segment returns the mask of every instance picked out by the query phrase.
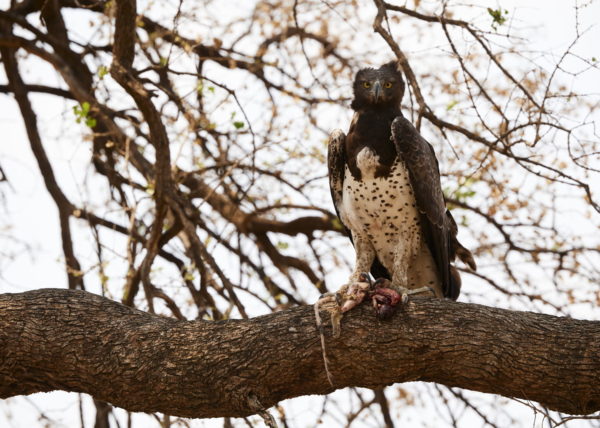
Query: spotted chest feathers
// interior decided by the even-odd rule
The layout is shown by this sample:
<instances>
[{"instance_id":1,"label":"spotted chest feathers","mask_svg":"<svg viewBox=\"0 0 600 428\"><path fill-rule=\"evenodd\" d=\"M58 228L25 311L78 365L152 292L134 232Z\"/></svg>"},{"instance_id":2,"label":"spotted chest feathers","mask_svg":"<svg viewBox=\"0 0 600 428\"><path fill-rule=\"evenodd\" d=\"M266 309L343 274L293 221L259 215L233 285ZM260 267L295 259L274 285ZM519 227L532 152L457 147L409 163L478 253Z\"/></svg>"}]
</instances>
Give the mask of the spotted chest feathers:
<instances>
[{"instance_id":1,"label":"spotted chest feathers","mask_svg":"<svg viewBox=\"0 0 600 428\"><path fill-rule=\"evenodd\" d=\"M422 249L422 235L416 203L406 167L400 159L395 159L388 176L375 178L375 172L379 164L379 158L370 148L366 147L357 154L357 165L361 172L361 180L356 180L346 165L343 193L343 221L357 238L368 241L374 249L379 259L393 277L398 277L403 282L408 282L408 272L410 264L416 259Z\"/></svg>"}]
</instances>

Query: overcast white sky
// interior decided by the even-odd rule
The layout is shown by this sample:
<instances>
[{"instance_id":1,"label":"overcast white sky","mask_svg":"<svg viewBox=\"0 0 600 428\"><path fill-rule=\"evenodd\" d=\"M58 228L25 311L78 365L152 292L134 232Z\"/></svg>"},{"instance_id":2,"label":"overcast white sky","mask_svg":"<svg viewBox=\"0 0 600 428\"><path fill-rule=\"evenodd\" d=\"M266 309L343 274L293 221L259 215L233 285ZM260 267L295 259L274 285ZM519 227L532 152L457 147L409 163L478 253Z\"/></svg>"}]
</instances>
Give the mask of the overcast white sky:
<instances>
[{"instance_id":1,"label":"overcast white sky","mask_svg":"<svg viewBox=\"0 0 600 428\"><path fill-rule=\"evenodd\" d=\"M36 163L31 153L20 114L12 97L0 94L0 130L2 137L0 148L0 163L10 181L10 186L2 185L0 192L0 244L6 247L0 249L0 292L16 292L45 287L66 287L66 279L61 261L62 257L57 226L58 222L56 209L41 180ZM511 18L530 24L533 29L531 40L531 48L554 51L558 56L575 38L574 1L565 0L537 1L500 0L478 2L485 6L506 8ZM37 419L39 414L36 408L44 409L48 416L62 422L64 426L79 425L75 395L58 392L50 394L37 394L26 399L22 398L0 401L0 427L6 426L24 428L43 426L45 421ZM585 32L575 50L580 55L589 59L593 57L600 59L600 1L580 2L580 32ZM77 138L76 134L63 128L63 103L50 96L37 95L34 105L39 116L43 118L41 131L54 135ZM72 181L70 164L79 160L87 161L89 155L83 150L72 150L73 145L59 144L49 148L60 167L57 173L64 183ZM576 89L586 92L600 93L600 81L591 74L578 80ZM2 239L2 235L12 235L34 247L33 259L21 244ZM2 253L10 248L20 251L21 255L9 263L2 261ZM302 412L311 411L299 402L294 406L300 419ZM196 426L222 426L222 422L206 421ZM86 412L86 427L93 424L93 412ZM60 81L51 71L48 75L52 84ZM0 9L8 8L9 0L0 0ZM533 418L532 412L524 410L523 417ZM0 84L6 83L3 71L0 71ZM12 226L10 230L1 229L8 224ZM532 418L530 426L538 426ZM578 423L571 423L569 427L576 427Z\"/></svg>"}]
</instances>

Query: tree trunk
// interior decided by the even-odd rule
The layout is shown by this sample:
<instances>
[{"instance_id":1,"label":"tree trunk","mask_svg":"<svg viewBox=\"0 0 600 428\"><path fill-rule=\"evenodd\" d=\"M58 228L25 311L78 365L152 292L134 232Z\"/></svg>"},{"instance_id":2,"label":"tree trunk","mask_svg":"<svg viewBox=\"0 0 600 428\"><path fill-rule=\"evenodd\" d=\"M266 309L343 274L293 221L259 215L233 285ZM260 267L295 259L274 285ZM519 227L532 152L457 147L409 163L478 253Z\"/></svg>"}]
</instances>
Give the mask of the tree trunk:
<instances>
[{"instance_id":1,"label":"tree trunk","mask_svg":"<svg viewBox=\"0 0 600 428\"><path fill-rule=\"evenodd\" d=\"M328 322L325 329L327 353L335 387L331 387L326 378L319 336L312 307L304 306L251 319L213 322L199 321L180 321L149 314L84 291L56 289L43 289L24 293L0 295L0 398L45 391L60 390L82 392L130 411L155 412L194 418L247 416L287 398L311 394L325 394L349 386L379 388L393 383L419 380L536 401L551 409L573 414L587 414L600 409L600 322L576 320L526 312L519 312L436 299L414 298L389 321L377 321L369 305L362 305L343 316L341 338L332 338Z\"/></svg>"}]
</instances>

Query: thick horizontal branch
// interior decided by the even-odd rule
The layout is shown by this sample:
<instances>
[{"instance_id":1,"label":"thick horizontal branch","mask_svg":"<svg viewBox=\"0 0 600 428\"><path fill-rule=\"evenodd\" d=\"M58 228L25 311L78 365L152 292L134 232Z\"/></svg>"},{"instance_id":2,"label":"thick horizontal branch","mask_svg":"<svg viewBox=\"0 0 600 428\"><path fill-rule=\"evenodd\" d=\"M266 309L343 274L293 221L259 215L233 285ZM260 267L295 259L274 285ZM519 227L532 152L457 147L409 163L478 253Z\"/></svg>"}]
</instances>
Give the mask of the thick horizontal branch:
<instances>
[{"instance_id":1,"label":"thick horizontal branch","mask_svg":"<svg viewBox=\"0 0 600 428\"><path fill-rule=\"evenodd\" d=\"M84 291L46 289L0 296L0 398L43 391L60 390L82 392L132 411L157 412L188 417L242 416L257 412L256 403L269 407L283 399L310 394L327 394L333 390L326 378L319 338L312 307L304 306L248 320L208 321L180 321L148 314ZM341 338L335 340L326 327L327 351L335 388L354 386L377 388L394 383L420 380L536 401L552 409L573 414L588 414L600 408L600 322L576 320L526 312L518 312L443 300L414 298L388 322L378 322L367 304L357 308L344 315Z\"/></svg>"}]
</instances>

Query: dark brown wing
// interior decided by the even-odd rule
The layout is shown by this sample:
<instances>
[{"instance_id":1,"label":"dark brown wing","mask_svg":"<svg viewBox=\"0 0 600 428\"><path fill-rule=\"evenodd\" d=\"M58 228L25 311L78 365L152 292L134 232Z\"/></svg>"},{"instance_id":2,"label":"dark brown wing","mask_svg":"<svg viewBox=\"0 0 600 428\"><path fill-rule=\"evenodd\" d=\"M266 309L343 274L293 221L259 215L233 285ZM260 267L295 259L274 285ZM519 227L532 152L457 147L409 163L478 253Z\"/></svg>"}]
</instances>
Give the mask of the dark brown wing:
<instances>
[{"instance_id":1,"label":"dark brown wing","mask_svg":"<svg viewBox=\"0 0 600 428\"><path fill-rule=\"evenodd\" d=\"M346 163L345 144L346 135L340 130L336 128L330 135L328 143L328 154L327 158L328 164L328 171L330 190L335 210L338 217L341 221L343 207L342 202L345 167ZM350 232L342 222L342 225L348 236L350 236Z\"/></svg>"},{"instance_id":2,"label":"dark brown wing","mask_svg":"<svg viewBox=\"0 0 600 428\"><path fill-rule=\"evenodd\" d=\"M347 161L345 145L346 136L341 130L337 129L330 134L328 145L328 154L327 159L330 190L336 213L346 234L352 242L352 236L350 231L346 225L341 221L343 209L343 190L345 169ZM371 273L375 279L380 278L384 278L391 279L391 275L376 257L371 268ZM349 135L353 132L354 119L349 131Z\"/></svg>"},{"instance_id":3,"label":"dark brown wing","mask_svg":"<svg viewBox=\"0 0 600 428\"><path fill-rule=\"evenodd\" d=\"M458 228L456 223L450 211L448 209L446 213L448 219L449 231L449 240L450 256L450 260L452 263L455 259L457 257L473 271L477 271L477 267L472 253L459 242L457 238Z\"/></svg>"},{"instance_id":4,"label":"dark brown wing","mask_svg":"<svg viewBox=\"0 0 600 428\"><path fill-rule=\"evenodd\" d=\"M397 152L404 162L408 171L412 188L415 196L417 207L421 215L421 226L424 237L440 274L444 296L456 300L460 292L460 282L451 275L449 238L450 228L440 181L439 167L433 148L418 132L410 122L399 115L392 124L392 139L396 147Z\"/></svg>"}]
</instances>

